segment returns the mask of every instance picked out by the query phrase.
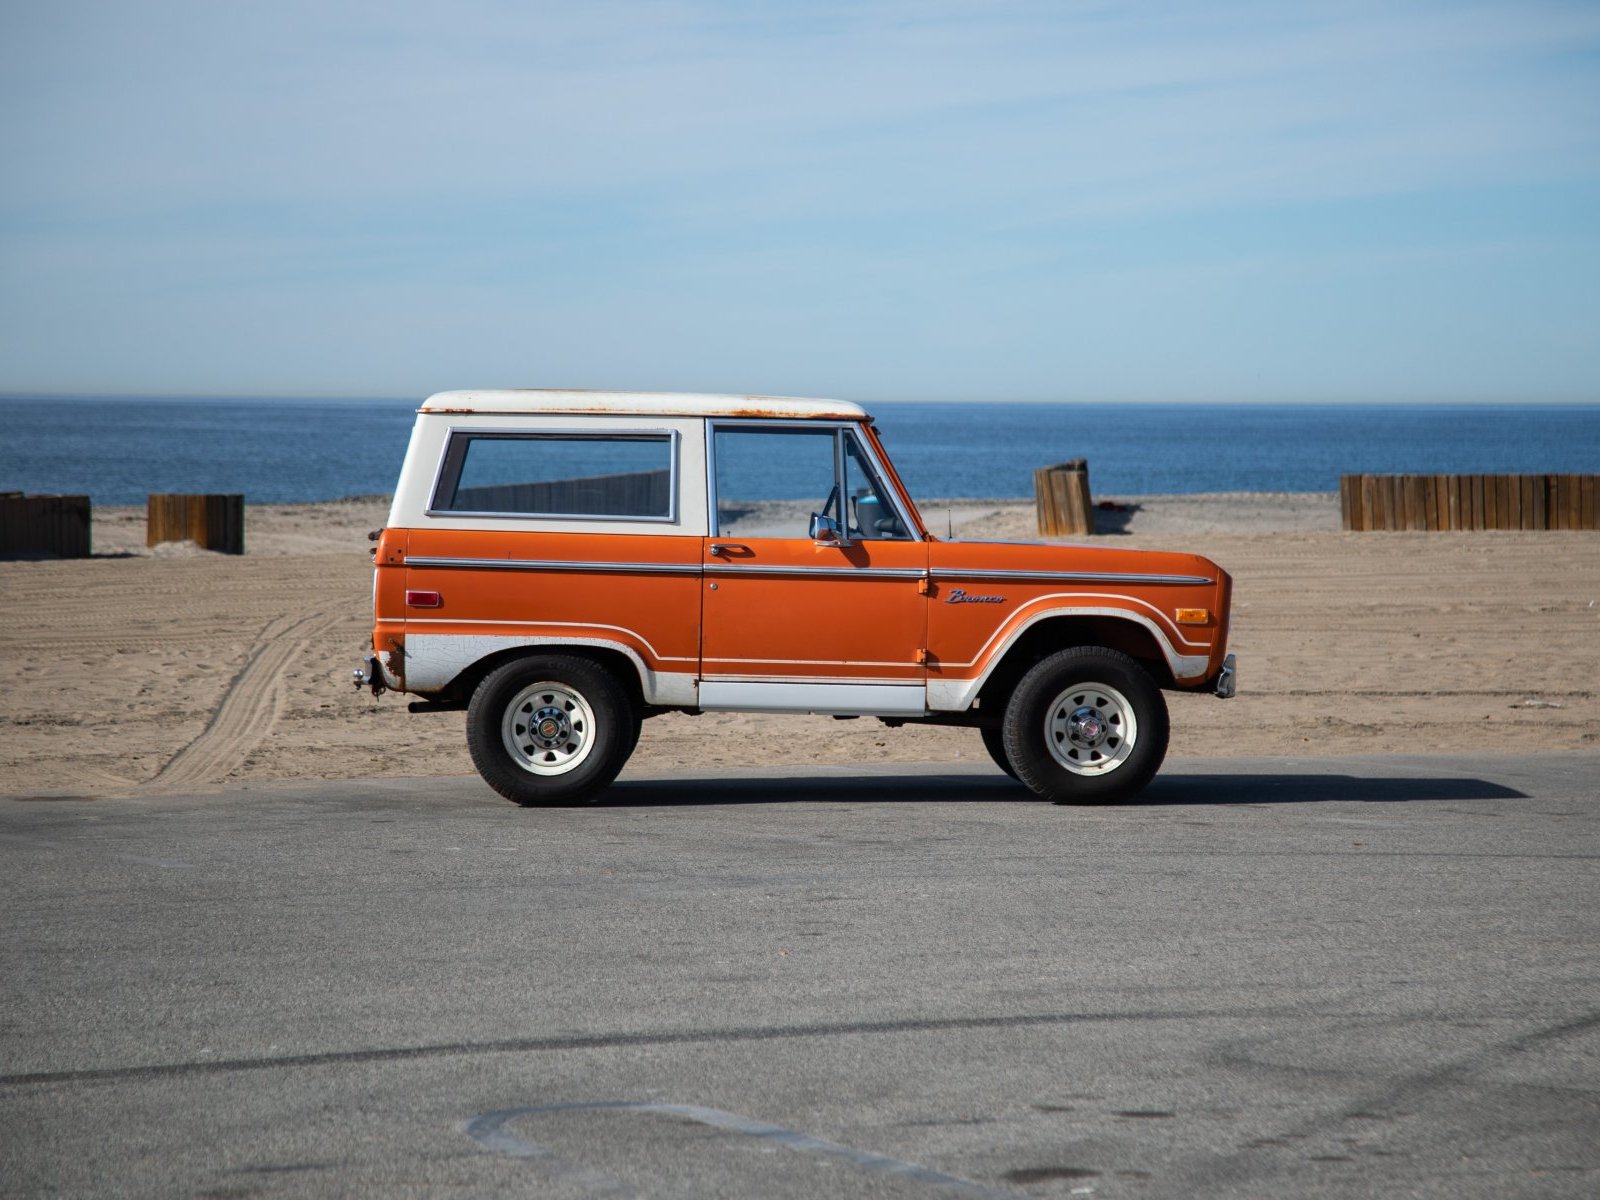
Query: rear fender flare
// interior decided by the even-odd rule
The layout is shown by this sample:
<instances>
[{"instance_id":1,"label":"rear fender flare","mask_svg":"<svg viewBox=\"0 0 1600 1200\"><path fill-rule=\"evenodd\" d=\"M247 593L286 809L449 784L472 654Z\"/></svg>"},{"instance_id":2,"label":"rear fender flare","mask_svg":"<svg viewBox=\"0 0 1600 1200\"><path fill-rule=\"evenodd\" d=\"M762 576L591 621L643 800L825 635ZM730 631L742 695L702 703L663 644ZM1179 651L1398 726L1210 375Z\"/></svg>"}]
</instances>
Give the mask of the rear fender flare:
<instances>
[{"instance_id":1,"label":"rear fender flare","mask_svg":"<svg viewBox=\"0 0 1600 1200\"><path fill-rule=\"evenodd\" d=\"M698 698L694 672L661 672L650 667L637 649L617 640L579 636L466 634L410 634L406 641L409 690L416 692L446 692L462 677L490 657L505 658L507 650L557 650L564 647L608 650L624 656L634 667L640 697L646 705L669 707L694 706Z\"/></svg>"}]
</instances>

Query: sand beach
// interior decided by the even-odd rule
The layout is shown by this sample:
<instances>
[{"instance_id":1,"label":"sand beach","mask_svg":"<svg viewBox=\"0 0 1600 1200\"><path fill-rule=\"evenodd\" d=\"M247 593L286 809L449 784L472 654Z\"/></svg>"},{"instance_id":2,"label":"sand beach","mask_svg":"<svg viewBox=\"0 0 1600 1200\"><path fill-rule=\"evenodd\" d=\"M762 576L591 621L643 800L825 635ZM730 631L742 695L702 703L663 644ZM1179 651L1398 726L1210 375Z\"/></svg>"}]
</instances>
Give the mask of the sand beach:
<instances>
[{"instance_id":1,"label":"sand beach","mask_svg":"<svg viewBox=\"0 0 1600 1200\"><path fill-rule=\"evenodd\" d=\"M471 773L459 714L411 715L402 696L373 699L350 682L369 633L371 572L366 533L382 525L388 502L376 497L317 504L249 506L244 556L222 556L179 543L145 549L143 507L96 508L92 560L0 562L0 651L10 679L0 698L0 795L113 798L287 779L451 776ZM1119 497L1095 540L1122 547L1180 549L1210 555L1236 577L1234 634L1243 685L1236 701L1171 694L1173 755L1324 755L1440 752L1463 758L1600 746L1600 533L1341 533L1334 494ZM672 714L648 721L627 774L809 763L985 761L976 732L811 717ZM961 538L1034 539L1031 501L958 499L921 505L931 529Z\"/></svg>"}]
</instances>

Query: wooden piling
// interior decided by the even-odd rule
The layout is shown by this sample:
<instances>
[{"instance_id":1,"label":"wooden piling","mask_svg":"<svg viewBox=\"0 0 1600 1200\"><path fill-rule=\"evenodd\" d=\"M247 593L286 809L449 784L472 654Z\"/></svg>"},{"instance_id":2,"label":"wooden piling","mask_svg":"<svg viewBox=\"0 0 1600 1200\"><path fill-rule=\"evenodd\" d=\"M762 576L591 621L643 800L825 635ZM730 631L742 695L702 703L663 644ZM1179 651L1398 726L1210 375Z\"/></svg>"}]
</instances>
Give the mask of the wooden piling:
<instances>
[{"instance_id":1,"label":"wooden piling","mask_svg":"<svg viewBox=\"0 0 1600 1200\"><path fill-rule=\"evenodd\" d=\"M239 555L244 554L244 498L242 494L149 494L147 504L147 545L152 547L163 542L192 540L204 549Z\"/></svg>"},{"instance_id":2,"label":"wooden piling","mask_svg":"<svg viewBox=\"0 0 1600 1200\"><path fill-rule=\"evenodd\" d=\"M1093 508L1086 459L1078 459L1034 470L1034 481L1038 530L1041 535L1088 535L1094 532Z\"/></svg>"},{"instance_id":3,"label":"wooden piling","mask_svg":"<svg viewBox=\"0 0 1600 1200\"><path fill-rule=\"evenodd\" d=\"M20 492L0 493L0 558L45 557L77 558L91 556L91 503L88 495L25 495Z\"/></svg>"}]
</instances>

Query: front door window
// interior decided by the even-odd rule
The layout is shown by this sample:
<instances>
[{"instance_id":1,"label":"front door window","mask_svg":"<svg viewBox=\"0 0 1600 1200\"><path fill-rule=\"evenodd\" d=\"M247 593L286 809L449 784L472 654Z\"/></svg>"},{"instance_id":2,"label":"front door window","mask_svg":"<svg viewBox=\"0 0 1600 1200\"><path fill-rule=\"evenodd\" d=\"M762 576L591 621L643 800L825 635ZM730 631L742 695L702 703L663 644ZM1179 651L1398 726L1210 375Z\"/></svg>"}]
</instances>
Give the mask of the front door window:
<instances>
[{"instance_id":1,"label":"front door window","mask_svg":"<svg viewBox=\"0 0 1600 1200\"><path fill-rule=\"evenodd\" d=\"M909 540L910 534L857 435L848 429L816 428L789 430L767 428L717 429L714 436L717 502L714 529L718 537L807 538L812 516L828 517L844 532L847 541Z\"/></svg>"},{"instance_id":2,"label":"front door window","mask_svg":"<svg viewBox=\"0 0 1600 1200\"><path fill-rule=\"evenodd\" d=\"M810 515L836 507L836 440L833 428L787 430L763 429L717 429L714 440L717 503L714 528L717 536L743 538L807 538Z\"/></svg>"}]
</instances>

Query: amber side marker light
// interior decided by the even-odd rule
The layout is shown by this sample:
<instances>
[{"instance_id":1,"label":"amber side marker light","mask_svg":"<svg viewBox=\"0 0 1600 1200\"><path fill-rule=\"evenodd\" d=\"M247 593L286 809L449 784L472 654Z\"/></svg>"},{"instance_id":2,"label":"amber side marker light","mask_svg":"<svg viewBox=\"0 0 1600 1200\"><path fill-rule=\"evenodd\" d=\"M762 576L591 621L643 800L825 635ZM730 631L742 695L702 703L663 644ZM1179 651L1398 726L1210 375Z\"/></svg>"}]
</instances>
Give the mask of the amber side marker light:
<instances>
[{"instance_id":1,"label":"amber side marker light","mask_svg":"<svg viewBox=\"0 0 1600 1200\"><path fill-rule=\"evenodd\" d=\"M1177 623L1189 625L1205 625L1210 623L1210 611L1203 608L1178 608L1175 614Z\"/></svg>"},{"instance_id":2,"label":"amber side marker light","mask_svg":"<svg viewBox=\"0 0 1600 1200\"><path fill-rule=\"evenodd\" d=\"M406 603L409 607L424 608L440 608L442 604L442 598L440 593L436 591L408 590L406 594Z\"/></svg>"}]
</instances>

